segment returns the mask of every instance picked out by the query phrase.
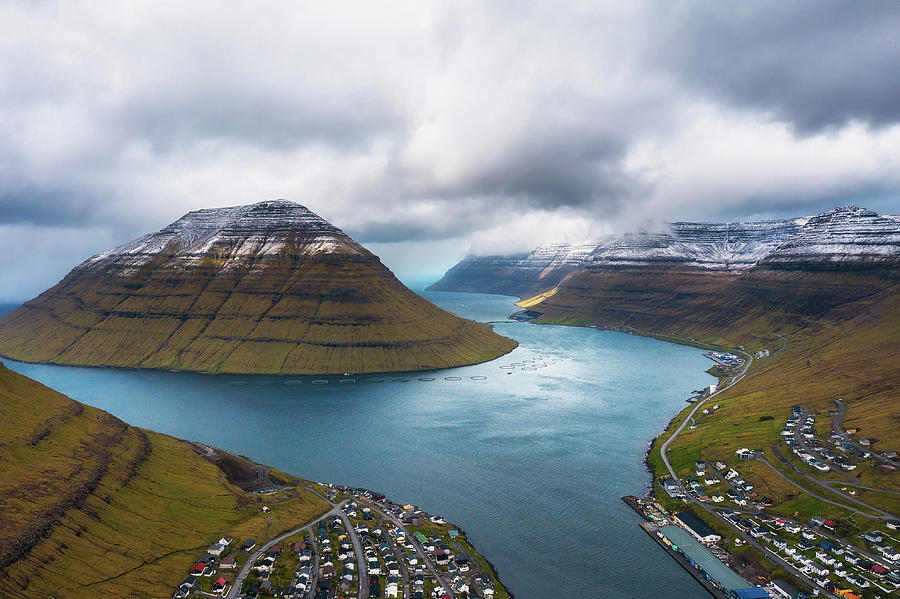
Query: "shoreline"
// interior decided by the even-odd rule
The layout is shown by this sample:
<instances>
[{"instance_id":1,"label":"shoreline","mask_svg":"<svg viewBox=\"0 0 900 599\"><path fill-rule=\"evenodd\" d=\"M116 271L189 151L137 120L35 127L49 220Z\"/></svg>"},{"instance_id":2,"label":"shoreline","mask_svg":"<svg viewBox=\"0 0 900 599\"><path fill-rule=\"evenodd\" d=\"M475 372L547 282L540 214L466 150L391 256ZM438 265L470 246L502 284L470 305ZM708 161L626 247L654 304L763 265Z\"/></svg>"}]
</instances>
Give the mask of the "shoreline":
<instances>
[{"instance_id":1,"label":"shoreline","mask_svg":"<svg viewBox=\"0 0 900 599\"><path fill-rule=\"evenodd\" d=\"M248 377L252 376L281 377L345 376L346 372L275 372L271 373L261 372L217 372L198 370L105 365L77 364L58 363L47 361L33 361L14 358L5 354L0 354L0 360L32 365L95 369L112 369L121 371L155 373L162 372L211 376L231 376ZM348 374L366 376L416 374L429 373L484 364L506 356L519 347L519 342L514 339L510 339L516 344L512 348L505 352L489 359L463 364L424 368L419 370L371 371L351 372Z\"/></svg>"}]
</instances>

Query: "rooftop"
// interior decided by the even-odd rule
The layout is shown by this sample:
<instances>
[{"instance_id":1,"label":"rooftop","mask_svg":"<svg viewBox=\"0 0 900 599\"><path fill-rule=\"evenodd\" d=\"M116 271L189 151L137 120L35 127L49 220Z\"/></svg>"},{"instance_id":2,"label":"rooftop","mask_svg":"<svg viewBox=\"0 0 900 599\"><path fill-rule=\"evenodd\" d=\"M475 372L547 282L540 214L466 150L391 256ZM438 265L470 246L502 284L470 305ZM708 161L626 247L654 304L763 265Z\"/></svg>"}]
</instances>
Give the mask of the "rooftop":
<instances>
[{"instance_id":1,"label":"rooftop","mask_svg":"<svg viewBox=\"0 0 900 599\"><path fill-rule=\"evenodd\" d=\"M659 531L680 550L692 560L705 572L719 584L729 590L745 589L753 586L742 578L717 558L704 546L681 528L674 525L660 527Z\"/></svg>"}]
</instances>

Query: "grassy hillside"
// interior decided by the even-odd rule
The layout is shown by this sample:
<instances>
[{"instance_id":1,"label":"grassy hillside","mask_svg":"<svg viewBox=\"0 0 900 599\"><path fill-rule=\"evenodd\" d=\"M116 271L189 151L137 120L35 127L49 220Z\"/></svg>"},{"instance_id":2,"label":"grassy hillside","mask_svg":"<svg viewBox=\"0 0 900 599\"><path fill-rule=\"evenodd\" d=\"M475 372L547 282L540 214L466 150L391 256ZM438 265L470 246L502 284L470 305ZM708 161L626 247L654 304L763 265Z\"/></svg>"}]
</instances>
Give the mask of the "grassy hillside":
<instances>
[{"instance_id":1,"label":"grassy hillside","mask_svg":"<svg viewBox=\"0 0 900 599\"><path fill-rule=\"evenodd\" d=\"M136 271L97 267L75 269L60 283L0 320L0 354L21 361L66 364L188 370L224 373L311 374L424 370L464 365L490 360L512 350L517 343L494 333L489 326L460 318L435 306L407 289L372 253L304 255L292 254L289 245L277 257L250 258L227 266L210 256L191 269L175 263L175 247L161 253Z\"/></svg>"},{"instance_id":2,"label":"grassy hillside","mask_svg":"<svg viewBox=\"0 0 900 599\"><path fill-rule=\"evenodd\" d=\"M198 454L189 444L171 437L132 427L105 412L74 401L0 365L0 503L0 597L170 597L196 557L221 536L264 538L265 524L257 498L228 481L242 484L240 472L254 465L230 455L224 471ZM327 503L300 487L270 504L273 532L304 523L329 510ZM279 474L287 484L292 478Z\"/></svg>"}]
</instances>

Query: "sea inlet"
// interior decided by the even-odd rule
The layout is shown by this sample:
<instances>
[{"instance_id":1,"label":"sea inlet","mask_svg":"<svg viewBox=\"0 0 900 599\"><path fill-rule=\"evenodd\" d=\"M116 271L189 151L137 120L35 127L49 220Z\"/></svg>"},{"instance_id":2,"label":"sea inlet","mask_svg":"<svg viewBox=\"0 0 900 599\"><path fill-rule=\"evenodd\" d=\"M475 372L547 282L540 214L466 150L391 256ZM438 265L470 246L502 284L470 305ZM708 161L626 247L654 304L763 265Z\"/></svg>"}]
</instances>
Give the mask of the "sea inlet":
<instances>
[{"instance_id":1,"label":"sea inlet","mask_svg":"<svg viewBox=\"0 0 900 599\"><path fill-rule=\"evenodd\" d=\"M621 333L590 328L547 326L508 321L495 324L496 331L521 343L512 353L485 364L446 370L403 374L300 377L212 375L36 365L5 361L8 366L80 401L105 409L131 424L220 447L305 478L369 488L400 502L415 504L464 528L477 549L494 563L505 585L519 599L555 599L559 597L672 598L707 598L707 592L636 525L640 518L618 498L642 492L651 480L643 462L648 443L684 405L689 394L713 381L704 371L710 365L700 350ZM459 315L481 321L506 321L514 298L493 295L421 291L424 297Z\"/></svg>"}]
</instances>

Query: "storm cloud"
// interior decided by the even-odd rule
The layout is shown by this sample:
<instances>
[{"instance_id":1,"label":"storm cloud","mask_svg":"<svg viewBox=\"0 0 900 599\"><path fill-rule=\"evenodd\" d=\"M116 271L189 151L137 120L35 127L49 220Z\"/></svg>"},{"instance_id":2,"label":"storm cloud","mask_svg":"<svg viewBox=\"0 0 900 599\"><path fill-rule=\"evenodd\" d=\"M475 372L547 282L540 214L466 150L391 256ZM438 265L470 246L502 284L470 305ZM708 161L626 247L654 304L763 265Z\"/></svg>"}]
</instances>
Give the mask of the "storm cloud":
<instances>
[{"instance_id":1,"label":"storm cloud","mask_svg":"<svg viewBox=\"0 0 900 599\"><path fill-rule=\"evenodd\" d=\"M50 285L89 254L159 228L190 210L283 198L299 201L365 242L375 243L389 267L394 246L403 269L415 270L407 256L412 243L421 259L420 272L439 272L467 251L517 251L551 239L578 239L651 221L807 214L849 201L883 211L900 211L900 79L900 6L894 3L806 2L703 3L657 1L628 2L504 3L452 2L313 3L267 2L255 5L138 2L103 5L77 2L12 3L0 6L0 252L15 259L0 276L0 299L25 299ZM21 240L30 237L58 253L35 262Z\"/></svg>"}]
</instances>

